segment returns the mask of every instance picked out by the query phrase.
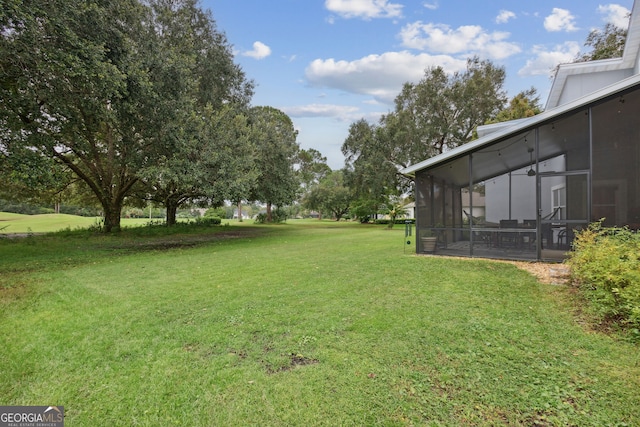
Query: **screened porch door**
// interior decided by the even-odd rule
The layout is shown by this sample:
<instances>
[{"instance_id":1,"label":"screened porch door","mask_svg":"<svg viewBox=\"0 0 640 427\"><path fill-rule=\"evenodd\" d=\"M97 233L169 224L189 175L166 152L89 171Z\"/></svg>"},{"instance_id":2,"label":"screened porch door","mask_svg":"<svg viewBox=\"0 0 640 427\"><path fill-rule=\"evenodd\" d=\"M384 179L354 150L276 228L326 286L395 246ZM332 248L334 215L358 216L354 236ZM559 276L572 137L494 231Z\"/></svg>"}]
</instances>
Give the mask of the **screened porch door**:
<instances>
[{"instance_id":1,"label":"screened porch door","mask_svg":"<svg viewBox=\"0 0 640 427\"><path fill-rule=\"evenodd\" d=\"M547 261L560 261L565 258L577 231L588 226L590 215L590 176L588 171L573 171L569 172L550 172L540 173L537 178L538 198L538 225L537 236L539 259Z\"/></svg>"}]
</instances>

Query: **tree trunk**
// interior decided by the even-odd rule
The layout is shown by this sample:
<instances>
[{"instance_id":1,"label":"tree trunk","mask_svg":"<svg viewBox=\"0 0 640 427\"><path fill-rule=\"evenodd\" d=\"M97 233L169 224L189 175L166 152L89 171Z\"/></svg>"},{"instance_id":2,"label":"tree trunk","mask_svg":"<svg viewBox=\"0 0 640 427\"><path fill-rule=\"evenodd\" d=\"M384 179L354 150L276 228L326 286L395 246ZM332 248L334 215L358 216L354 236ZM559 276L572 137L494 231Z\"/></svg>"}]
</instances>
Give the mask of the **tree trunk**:
<instances>
[{"instance_id":1,"label":"tree trunk","mask_svg":"<svg viewBox=\"0 0 640 427\"><path fill-rule=\"evenodd\" d=\"M122 202L109 203L103 202L104 216L104 232L120 231L120 219L122 206Z\"/></svg>"},{"instance_id":2,"label":"tree trunk","mask_svg":"<svg viewBox=\"0 0 640 427\"><path fill-rule=\"evenodd\" d=\"M240 201L239 200L237 204L238 220L239 222L243 222L242 211L242 202Z\"/></svg>"},{"instance_id":3,"label":"tree trunk","mask_svg":"<svg viewBox=\"0 0 640 427\"><path fill-rule=\"evenodd\" d=\"M272 206L270 202L268 202L266 206L266 221L267 223L271 223L272 221Z\"/></svg>"},{"instance_id":4,"label":"tree trunk","mask_svg":"<svg viewBox=\"0 0 640 427\"><path fill-rule=\"evenodd\" d=\"M166 207L166 222L167 226L172 226L176 224L176 217L177 213L178 205L175 201L171 199L167 199L165 203Z\"/></svg>"}]
</instances>

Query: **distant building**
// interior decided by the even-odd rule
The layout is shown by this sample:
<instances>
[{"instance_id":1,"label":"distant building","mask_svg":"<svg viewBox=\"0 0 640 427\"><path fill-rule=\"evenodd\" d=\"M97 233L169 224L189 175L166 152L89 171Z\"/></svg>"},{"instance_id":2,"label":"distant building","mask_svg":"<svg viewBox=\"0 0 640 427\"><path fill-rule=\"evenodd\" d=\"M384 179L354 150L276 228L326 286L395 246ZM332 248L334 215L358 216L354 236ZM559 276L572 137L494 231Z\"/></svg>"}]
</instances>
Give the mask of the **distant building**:
<instances>
[{"instance_id":1,"label":"distant building","mask_svg":"<svg viewBox=\"0 0 640 427\"><path fill-rule=\"evenodd\" d=\"M405 212L405 216L402 218L409 219L415 219L415 202L407 203L404 207Z\"/></svg>"},{"instance_id":2,"label":"distant building","mask_svg":"<svg viewBox=\"0 0 640 427\"><path fill-rule=\"evenodd\" d=\"M246 212L244 209L240 211L240 216L238 213L238 209L234 209L233 214L233 219L237 219L242 218L243 220L247 220L251 218L250 217L248 210Z\"/></svg>"}]
</instances>

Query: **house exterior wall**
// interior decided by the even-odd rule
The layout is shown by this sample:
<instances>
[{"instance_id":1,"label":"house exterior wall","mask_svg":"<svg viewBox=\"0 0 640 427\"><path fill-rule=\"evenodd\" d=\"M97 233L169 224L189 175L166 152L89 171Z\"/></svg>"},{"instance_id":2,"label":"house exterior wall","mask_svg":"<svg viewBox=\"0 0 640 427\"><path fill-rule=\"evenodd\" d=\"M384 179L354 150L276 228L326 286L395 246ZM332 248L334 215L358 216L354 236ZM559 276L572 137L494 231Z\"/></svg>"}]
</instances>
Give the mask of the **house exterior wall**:
<instances>
[{"instance_id":1,"label":"house exterior wall","mask_svg":"<svg viewBox=\"0 0 640 427\"><path fill-rule=\"evenodd\" d=\"M566 104L590 93L624 79L633 75L633 69L623 69L621 70L613 70L605 72L601 72L584 74L579 74L567 76L563 90L560 98L559 105Z\"/></svg>"}]
</instances>

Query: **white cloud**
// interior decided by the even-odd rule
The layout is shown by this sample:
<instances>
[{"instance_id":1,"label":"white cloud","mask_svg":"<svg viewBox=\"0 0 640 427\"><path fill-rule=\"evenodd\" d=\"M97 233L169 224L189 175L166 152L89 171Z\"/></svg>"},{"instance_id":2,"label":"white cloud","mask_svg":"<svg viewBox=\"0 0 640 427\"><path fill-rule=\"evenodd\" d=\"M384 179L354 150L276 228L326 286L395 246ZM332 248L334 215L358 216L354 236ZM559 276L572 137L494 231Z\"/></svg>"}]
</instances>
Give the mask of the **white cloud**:
<instances>
[{"instance_id":1,"label":"white cloud","mask_svg":"<svg viewBox=\"0 0 640 427\"><path fill-rule=\"evenodd\" d=\"M402 16L403 5L391 3L387 0L325 0L325 7L326 9L344 18L359 18L367 20L374 18L394 18Z\"/></svg>"},{"instance_id":2,"label":"white cloud","mask_svg":"<svg viewBox=\"0 0 640 427\"><path fill-rule=\"evenodd\" d=\"M558 8L553 8L552 14L546 17L544 21L544 26L546 30L552 32L565 31L569 32L579 30L575 25L575 17L571 14L569 10Z\"/></svg>"},{"instance_id":3,"label":"white cloud","mask_svg":"<svg viewBox=\"0 0 640 427\"><path fill-rule=\"evenodd\" d=\"M604 20L608 23L612 23L618 27L625 29L627 29L629 25L629 17L630 11L626 8L617 4L610 4L606 5L600 5L598 8L598 12L605 15Z\"/></svg>"},{"instance_id":4,"label":"white cloud","mask_svg":"<svg viewBox=\"0 0 640 427\"><path fill-rule=\"evenodd\" d=\"M391 105L405 82L418 82L423 76L426 68L434 66L440 66L447 72L451 73L466 69L466 59L458 59L445 55L430 55L425 53L416 55L406 51L399 52L388 52L381 55L371 55L352 61L337 61L333 59L317 59L310 63L305 71L306 79L312 86L333 88L349 93L367 95L371 96L380 102Z\"/></svg>"},{"instance_id":5,"label":"white cloud","mask_svg":"<svg viewBox=\"0 0 640 427\"><path fill-rule=\"evenodd\" d=\"M260 41L253 42L253 50L249 51L246 51L241 54L244 56L251 57L258 60L263 59L271 55L271 48Z\"/></svg>"},{"instance_id":6,"label":"white cloud","mask_svg":"<svg viewBox=\"0 0 640 427\"><path fill-rule=\"evenodd\" d=\"M422 4L424 5L423 6L428 9L433 10L434 10L438 9L439 5L438 2L428 3L430 2L426 2Z\"/></svg>"},{"instance_id":7,"label":"white cloud","mask_svg":"<svg viewBox=\"0 0 640 427\"><path fill-rule=\"evenodd\" d=\"M344 117L351 117L360 110L359 108L354 106L350 106L327 104L311 104L307 105L281 108L288 115L292 117L335 117L339 118Z\"/></svg>"},{"instance_id":8,"label":"white cloud","mask_svg":"<svg viewBox=\"0 0 640 427\"><path fill-rule=\"evenodd\" d=\"M534 58L527 61L526 65L518 71L518 76L525 76L546 75L551 76L553 70L559 64L572 62L580 52L580 45L576 42L565 42L564 44L556 46L553 50L546 50L541 46L533 46Z\"/></svg>"},{"instance_id":9,"label":"white cloud","mask_svg":"<svg viewBox=\"0 0 640 427\"><path fill-rule=\"evenodd\" d=\"M521 51L517 44L506 41L511 34L504 32L497 32L489 33L480 26L470 25L459 27L455 30L444 24L424 24L420 21L404 26L399 34L403 46L414 49L447 54L475 54L493 59L503 59Z\"/></svg>"},{"instance_id":10,"label":"white cloud","mask_svg":"<svg viewBox=\"0 0 640 427\"><path fill-rule=\"evenodd\" d=\"M495 20L495 22L499 24L506 23L511 19L514 19L516 16L514 12L506 10L501 10Z\"/></svg>"}]
</instances>

